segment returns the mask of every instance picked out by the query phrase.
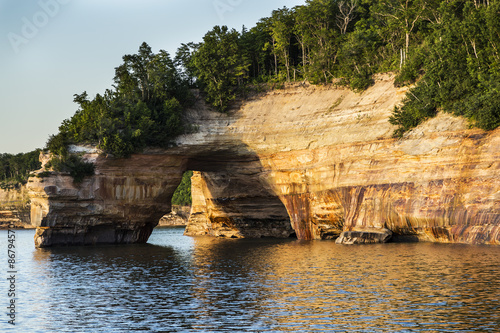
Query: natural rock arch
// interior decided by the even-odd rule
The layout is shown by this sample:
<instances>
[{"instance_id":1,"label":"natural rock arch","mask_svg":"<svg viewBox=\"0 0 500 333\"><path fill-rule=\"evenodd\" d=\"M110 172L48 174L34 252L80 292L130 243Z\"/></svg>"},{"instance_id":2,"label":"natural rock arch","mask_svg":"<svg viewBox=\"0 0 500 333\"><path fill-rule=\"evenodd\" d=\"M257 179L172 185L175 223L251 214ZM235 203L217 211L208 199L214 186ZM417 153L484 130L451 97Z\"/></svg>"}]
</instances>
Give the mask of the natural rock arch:
<instances>
[{"instance_id":1,"label":"natural rock arch","mask_svg":"<svg viewBox=\"0 0 500 333\"><path fill-rule=\"evenodd\" d=\"M96 163L96 174L75 188L69 175L55 174L42 178L32 177L28 185L32 202L32 221L38 228L35 239L36 246L83 244L144 242L162 215L170 210L170 199L185 170L197 170L194 179L195 204L188 233L245 237L276 236L285 237L294 232L301 239L333 239L342 231L342 243L385 241L392 233L396 237L431 241L500 244L500 129L488 133L468 127L464 120L447 115L440 115L416 128L402 139L392 139L393 128L388 121L391 111L404 95L404 88L394 88L391 76L380 76L371 88L361 94L337 87L288 86L286 90L272 91L244 102L241 107L226 114L210 112L200 99L188 116L196 132L178 138L175 147L163 150L150 150L127 159L113 159L88 150L86 158Z\"/></svg>"},{"instance_id":2,"label":"natural rock arch","mask_svg":"<svg viewBox=\"0 0 500 333\"><path fill-rule=\"evenodd\" d=\"M138 243L146 241L161 217L170 211L171 198L186 170L196 170L193 182L195 203L187 234L192 235L207 235L229 237L288 237L294 233L286 209L264 178L266 173L258 158L242 143L211 146L192 146L162 150L150 150L126 159L116 159L106 156L91 147L74 147L80 151L86 151L85 158L96 165L96 174L85 179L81 184L75 185L69 175L56 173L43 177L32 177L29 182L31 198L31 221L37 228L35 243L37 247L60 245L81 245L105 243ZM48 161L48 155L42 155L41 161Z\"/></svg>"}]
</instances>

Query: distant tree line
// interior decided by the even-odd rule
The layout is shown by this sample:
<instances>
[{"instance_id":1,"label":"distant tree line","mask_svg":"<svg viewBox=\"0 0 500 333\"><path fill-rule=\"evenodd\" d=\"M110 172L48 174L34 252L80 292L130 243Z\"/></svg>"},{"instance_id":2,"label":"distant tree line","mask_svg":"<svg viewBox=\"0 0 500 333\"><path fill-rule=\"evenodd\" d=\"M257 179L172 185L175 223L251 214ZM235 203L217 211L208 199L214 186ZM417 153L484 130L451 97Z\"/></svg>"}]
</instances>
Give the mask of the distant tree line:
<instances>
[{"instance_id":1,"label":"distant tree line","mask_svg":"<svg viewBox=\"0 0 500 333\"><path fill-rule=\"evenodd\" d=\"M36 170L41 168L41 164L39 161L40 149L38 149L28 153L10 154L0 154L0 188L4 189L9 188L14 188L26 182L31 171Z\"/></svg>"}]
</instances>

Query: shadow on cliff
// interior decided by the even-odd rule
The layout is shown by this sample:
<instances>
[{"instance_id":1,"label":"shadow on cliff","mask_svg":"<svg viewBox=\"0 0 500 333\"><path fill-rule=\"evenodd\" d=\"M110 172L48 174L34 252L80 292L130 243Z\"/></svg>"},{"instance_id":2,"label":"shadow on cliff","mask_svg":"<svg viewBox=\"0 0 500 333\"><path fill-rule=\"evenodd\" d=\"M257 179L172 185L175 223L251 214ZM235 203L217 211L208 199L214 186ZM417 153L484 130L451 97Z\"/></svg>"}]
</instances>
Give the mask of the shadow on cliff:
<instances>
[{"instance_id":1,"label":"shadow on cliff","mask_svg":"<svg viewBox=\"0 0 500 333\"><path fill-rule=\"evenodd\" d=\"M186 169L200 172L199 177L193 177L192 188L200 193L193 197L193 207L203 211L192 211L192 214L204 214L203 225L198 227L202 234L221 237L238 238L249 238L272 237L281 238L294 237L295 233L291 225L287 210L266 179L267 173L256 154L249 150L247 146L242 144L232 149L223 149L213 152L199 154L189 158ZM191 219L190 223L195 223Z\"/></svg>"}]
</instances>

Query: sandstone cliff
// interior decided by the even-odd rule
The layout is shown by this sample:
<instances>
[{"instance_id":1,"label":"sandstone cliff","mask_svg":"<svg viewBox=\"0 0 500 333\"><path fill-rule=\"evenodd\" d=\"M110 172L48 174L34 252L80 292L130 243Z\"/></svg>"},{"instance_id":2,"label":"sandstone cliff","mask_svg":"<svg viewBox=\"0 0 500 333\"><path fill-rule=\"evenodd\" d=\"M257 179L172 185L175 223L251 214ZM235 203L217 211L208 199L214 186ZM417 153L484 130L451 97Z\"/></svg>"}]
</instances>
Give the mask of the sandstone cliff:
<instances>
[{"instance_id":1,"label":"sandstone cliff","mask_svg":"<svg viewBox=\"0 0 500 333\"><path fill-rule=\"evenodd\" d=\"M31 228L29 199L26 187L23 186L18 189L12 189L6 190L0 189L0 229L4 229L12 227L17 228Z\"/></svg>"},{"instance_id":2,"label":"sandstone cliff","mask_svg":"<svg viewBox=\"0 0 500 333\"><path fill-rule=\"evenodd\" d=\"M68 176L57 174L42 179L32 178L29 184L32 200L32 221L38 227L36 245L119 243L145 241L161 216L169 211L170 198L185 170L199 171L193 175L193 205L187 234L234 237L287 237L293 234L302 239L337 239L343 243L376 242L397 239L451 242L500 244L500 129L489 133L469 128L464 120L443 114L426 122L398 141L391 137L394 128L387 122L392 110L403 98L406 89L393 87L391 75L377 77L375 86L360 94L339 87L289 86L285 90L272 91L248 100L227 115L212 112L200 101L188 115L198 132L177 138L176 146L165 150L151 150L122 161L90 152L85 157L96 162L97 173L76 188Z\"/></svg>"}]
</instances>

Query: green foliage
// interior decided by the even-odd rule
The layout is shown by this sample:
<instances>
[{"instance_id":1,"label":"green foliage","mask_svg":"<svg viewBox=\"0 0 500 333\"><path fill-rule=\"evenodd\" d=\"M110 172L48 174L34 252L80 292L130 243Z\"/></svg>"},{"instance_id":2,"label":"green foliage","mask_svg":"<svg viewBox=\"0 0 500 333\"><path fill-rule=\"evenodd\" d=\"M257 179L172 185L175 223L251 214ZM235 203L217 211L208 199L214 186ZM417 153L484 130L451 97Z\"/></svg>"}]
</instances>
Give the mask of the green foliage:
<instances>
[{"instance_id":1,"label":"green foliage","mask_svg":"<svg viewBox=\"0 0 500 333\"><path fill-rule=\"evenodd\" d=\"M417 49L414 53L414 55L407 59L406 63L403 65L401 70L395 78L394 85L397 87L408 86L406 85L414 84L423 74L423 66L425 62L426 52L428 52L427 48L422 46Z\"/></svg>"},{"instance_id":2,"label":"green foliage","mask_svg":"<svg viewBox=\"0 0 500 333\"><path fill-rule=\"evenodd\" d=\"M405 66L396 83L410 82L421 73L425 73L408 94L402 107L395 110L390 122L398 126L395 136L399 136L435 114L438 109L469 118L472 124L486 130L494 129L500 125L500 108L498 103L500 96L500 73L499 69L500 57L500 25L497 18L500 13L500 1L491 1L489 5L471 1L456 1L452 2L443 2L434 15L440 19L430 25L432 32L427 37L421 52Z\"/></svg>"},{"instance_id":3,"label":"green foliage","mask_svg":"<svg viewBox=\"0 0 500 333\"><path fill-rule=\"evenodd\" d=\"M292 10L284 7L282 9L274 10L271 17L269 18L267 23L270 36L270 44L269 42L264 45L265 48L271 48L275 61L275 70L277 75L280 68L276 65L278 61L283 64L284 70L281 74L286 81L290 82L290 55L292 44L293 29L295 24L295 16Z\"/></svg>"},{"instance_id":4,"label":"green foliage","mask_svg":"<svg viewBox=\"0 0 500 333\"><path fill-rule=\"evenodd\" d=\"M349 81L349 86L355 91L363 91L365 90L372 85L373 85L374 81L370 73L366 71L361 71L363 72L353 74L350 78Z\"/></svg>"},{"instance_id":5,"label":"green foliage","mask_svg":"<svg viewBox=\"0 0 500 333\"><path fill-rule=\"evenodd\" d=\"M394 134L395 137L400 137L407 131L417 126L425 120L436 115L437 111L434 101L435 99L434 89L430 86L426 84L421 84L416 87L411 89L405 98L401 107L395 107L394 111L389 120L391 124L399 126L398 127Z\"/></svg>"},{"instance_id":6,"label":"green foliage","mask_svg":"<svg viewBox=\"0 0 500 333\"><path fill-rule=\"evenodd\" d=\"M175 65L179 68L181 78L186 82L189 87L194 87L195 80L195 76L196 68L193 59L193 54L196 49L200 46L196 44L192 42L186 44L182 43L178 49L174 61Z\"/></svg>"},{"instance_id":7,"label":"green foliage","mask_svg":"<svg viewBox=\"0 0 500 333\"><path fill-rule=\"evenodd\" d=\"M261 18L252 29L243 28L241 34L223 27L216 27L205 35L203 42L189 47L185 43L179 50L179 65L184 67L183 73L193 73L196 77L196 83L205 93L209 102L219 110L225 111L238 93L247 91L241 86L246 84L279 83L301 80L306 80L314 84L326 84L334 82L334 78L342 78L342 82L358 92L364 90L373 84L372 74L402 69L402 73L398 78L399 85L413 83L421 74L422 53L419 53L420 45L431 31L429 26L439 7L439 1L423 0L404 1L400 0L381 1L349 0L307 0L305 4L290 9L285 7L273 11L270 17Z\"/></svg>"},{"instance_id":8,"label":"green foliage","mask_svg":"<svg viewBox=\"0 0 500 333\"><path fill-rule=\"evenodd\" d=\"M314 83L329 83L334 76L335 66L337 63L338 52L340 48L341 32L337 25L338 5L336 1L318 1L312 0L307 2L307 5L301 9L302 14L301 19L303 38L305 41L306 53L305 57L306 61L306 69L305 74L307 79Z\"/></svg>"},{"instance_id":9,"label":"green foliage","mask_svg":"<svg viewBox=\"0 0 500 333\"><path fill-rule=\"evenodd\" d=\"M193 172L192 171L188 171L184 173L180 184L174 193L172 199L172 205L183 205L181 206L191 205L191 178L193 174Z\"/></svg>"},{"instance_id":10,"label":"green foliage","mask_svg":"<svg viewBox=\"0 0 500 333\"><path fill-rule=\"evenodd\" d=\"M191 101L189 88L197 87L201 89L208 103L221 112L227 111L232 102L247 95L250 90L247 85L258 86L262 83L275 87L284 87L286 82L302 80L315 84L328 84L338 80L356 91L361 91L373 84L372 74L390 71L397 72L395 86L415 85L409 92L402 106L395 109L390 121L399 127L394 135L399 136L441 110L470 118L472 124L484 129L492 129L499 126L500 120L498 105L500 72L500 0L481 1L465 0L306 0L305 4L290 9L285 7L273 11L269 17L261 18L252 29L243 28L241 33L225 26L216 26L205 35L201 43L185 43L180 46L173 61L167 52L161 50L155 55L146 43L141 44L137 54L123 56L123 65L116 67L113 89L90 100L85 92L74 97L79 109L72 118L63 122L58 133L50 138L47 147L57 155L66 156L68 143L92 143L118 157L125 157L148 146L168 147L176 136L189 130L190 126L183 124L183 110Z\"/></svg>"},{"instance_id":11,"label":"green foliage","mask_svg":"<svg viewBox=\"0 0 500 333\"><path fill-rule=\"evenodd\" d=\"M25 153L20 153L15 155L9 154L0 154L0 188L4 189L11 188L16 188L20 185L26 183L31 171L33 171L41 168L41 163L39 162L40 148L31 152Z\"/></svg>"},{"instance_id":12,"label":"green foliage","mask_svg":"<svg viewBox=\"0 0 500 333\"><path fill-rule=\"evenodd\" d=\"M263 20L257 22L256 26L248 30L244 26L240 38L240 45L244 56L248 61L249 66L248 73L254 84L268 82L274 69L273 68L273 62L274 64L273 56L267 45L271 39L270 30L267 21Z\"/></svg>"},{"instance_id":13,"label":"green foliage","mask_svg":"<svg viewBox=\"0 0 500 333\"><path fill-rule=\"evenodd\" d=\"M182 121L183 108L191 103L191 95L186 84L183 80L168 53L162 50L155 55L147 44L143 42L137 54L124 56L122 65L115 69L114 89L106 91L103 95L97 94L94 99L90 100L86 92L74 95L74 102L78 104L79 108L72 118L65 120L59 128L59 133L50 137L46 147L53 153L64 158L68 155L67 148L68 144L90 143L107 152L111 153L117 157L126 157L133 153L142 150L145 146L167 147L175 137L184 132L184 125Z\"/></svg>"},{"instance_id":14,"label":"green foliage","mask_svg":"<svg viewBox=\"0 0 500 333\"><path fill-rule=\"evenodd\" d=\"M67 142L68 144L67 134L64 132L60 132L60 133L53 135L50 136L46 144L46 149L47 149L57 155L66 156L68 152L67 149Z\"/></svg>"},{"instance_id":15,"label":"green foliage","mask_svg":"<svg viewBox=\"0 0 500 333\"><path fill-rule=\"evenodd\" d=\"M50 176L51 174L51 172L49 171L43 171L41 172L40 172L36 174L36 178L45 178Z\"/></svg>"},{"instance_id":16,"label":"green foliage","mask_svg":"<svg viewBox=\"0 0 500 333\"><path fill-rule=\"evenodd\" d=\"M235 99L236 96L235 91L237 86L241 85L246 76L249 63L241 50L239 40L240 34L234 29L230 30L225 26L216 26L204 36L203 41L197 50L193 53L193 61L199 82L207 95L207 101L221 112L226 111L229 102Z\"/></svg>"},{"instance_id":17,"label":"green foliage","mask_svg":"<svg viewBox=\"0 0 500 333\"><path fill-rule=\"evenodd\" d=\"M55 157L51 159L51 161L46 164L46 168L51 168L56 171L69 173L73 179L74 183L78 184L82 182L85 177L94 175L95 169L95 165L90 162L86 162L79 156L74 154L70 154L66 157Z\"/></svg>"},{"instance_id":18,"label":"green foliage","mask_svg":"<svg viewBox=\"0 0 500 333\"><path fill-rule=\"evenodd\" d=\"M359 28L347 35L339 51L339 60L338 71L345 81L353 90L360 91L364 90L373 84L372 75L376 64L371 56L377 48L379 42L376 35L369 31L365 31L363 28Z\"/></svg>"}]
</instances>

